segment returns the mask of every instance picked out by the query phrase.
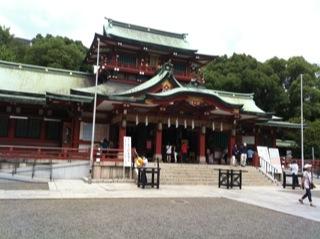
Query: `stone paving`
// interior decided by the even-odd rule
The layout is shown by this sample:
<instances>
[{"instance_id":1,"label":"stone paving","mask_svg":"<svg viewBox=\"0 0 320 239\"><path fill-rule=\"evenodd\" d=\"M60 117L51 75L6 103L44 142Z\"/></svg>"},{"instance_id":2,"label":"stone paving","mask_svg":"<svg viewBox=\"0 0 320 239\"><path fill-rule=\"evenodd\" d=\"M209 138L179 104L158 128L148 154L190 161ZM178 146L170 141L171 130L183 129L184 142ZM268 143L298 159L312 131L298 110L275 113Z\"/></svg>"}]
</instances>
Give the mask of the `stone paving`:
<instances>
[{"instance_id":1,"label":"stone paving","mask_svg":"<svg viewBox=\"0 0 320 239\"><path fill-rule=\"evenodd\" d=\"M102 199L26 200L0 200L0 238L38 239L54 239L58 238L65 239L91 239L110 238L114 239L135 238L167 238L200 239L215 238L232 239L236 238L255 239L273 238L278 239L302 239L319 238L320 231L319 222L313 221L236 201L224 198L204 197L196 198L110 198Z\"/></svg>"},{"instance_id":2,"label":"stone paving","mask_svg":"<svg viewBox=\"0 0 320 239\"><path fill-rule=\"evenodd\" d=\"M283 190L280 186L256 187L245 187L241 190L237 189L224 189L213 186L161 185L159 189L153 189L149 188L143 189L137 188L137 186L131 183L97 183L89 184L81 180L57 180L49 183L49 190L0 190L0 199L84 199L119 198L225 198L248 204L249 204L308 219L320 222L320 208L319 185L314 193L313 202L318 207L314 208L309 206L306 200L304 205L300 205L298 201L299 195L288 190ZM303 191L300 191L302 196Z\"/></svg>"}]
</instances>

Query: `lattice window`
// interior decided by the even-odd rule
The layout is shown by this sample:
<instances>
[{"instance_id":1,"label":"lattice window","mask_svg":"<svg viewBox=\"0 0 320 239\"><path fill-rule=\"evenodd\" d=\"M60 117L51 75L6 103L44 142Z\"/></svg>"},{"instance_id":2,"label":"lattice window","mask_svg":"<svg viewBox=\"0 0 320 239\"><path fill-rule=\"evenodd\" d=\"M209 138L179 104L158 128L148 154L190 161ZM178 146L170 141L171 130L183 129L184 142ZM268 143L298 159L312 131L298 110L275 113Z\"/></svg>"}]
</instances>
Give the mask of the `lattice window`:
<instances>
[{"instance_id":1,"label":"lattice window","mask_svg":"<svg viewBox=\"0 0 320 239\"><path fill-rule=\"evenodd\" d=\"M40 138L41 126L41 122L43 122L39 119L16 119L15 136L19 138Z\"/></svg>"},{"instance_id":2,"label":"lattice window","mask_svg":"<svg viewBox=\"0 0 320 239\"><path fill-rule=\"evenodd\" d=\"M186 71L186 65L183 63L174 63L174 72L179 73L185 73Z\"/></svg>"},{"instance_id":3,"label":"lattice window","mask_svg":"<svg viewBox=\"0 0 320 239\"><path fill-rule=\"evenodd\" d=\"M136 56L129 54L125 54L123 53L119 55L119 62L122 64L130 65L134 65L135 67L136 63Z\"/></svg>"},{"instance_id":4,"label":"lattice window","mask_svg":"<svg viewBox=\"0 0 320 239\"><path fill-rule=\"evenodd\" d=\"M80 139L83 140L87 141L91 141L92 129L92 123L89 123L81 122L80 133ZM107 125L101 124L96 124L95 127L95 141L100 141L105 138L108 138L107 133Z\"/></svg>"},{"instance_id":5,"label":"lattice window","mask_svg":"<svg viewBox=\"0 0 320 239\"><path fill-rule=\"evenodd\" d=\"M1 117L0 120L0 137L7 137L8 135L8 131L9 119L4 117Z\"/></svg>"},{"instance_id":6,"label":"lattice window","mask_svg":"<svg viewBox=\"0 0 320 239\"><path fill-rule=\"evenodd\" d=\"M50 121L46 122L46 139L51 140L59 140L61 137L61 122L53 122Z\"/></svg>"}]
</instances>

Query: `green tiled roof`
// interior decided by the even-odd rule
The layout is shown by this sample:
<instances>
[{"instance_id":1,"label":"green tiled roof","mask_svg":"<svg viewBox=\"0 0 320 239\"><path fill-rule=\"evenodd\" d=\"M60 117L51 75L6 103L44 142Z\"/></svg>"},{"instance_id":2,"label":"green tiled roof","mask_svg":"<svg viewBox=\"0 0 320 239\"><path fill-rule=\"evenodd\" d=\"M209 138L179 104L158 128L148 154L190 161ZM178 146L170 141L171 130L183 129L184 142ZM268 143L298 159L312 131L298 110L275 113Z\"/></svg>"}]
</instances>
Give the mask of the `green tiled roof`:
<instances>
[{"instance_id":1,"label":"green tiled roof","mask_svg":"<svg viewBox=\"0 0 320 239\"><path fill-rule=\"evenodd\" d=\"M279 147L288 148L292 148L297 147L297 143L293 140L286 140L276 139L276 146Z\"/></svg>"},{"instance_id":2,"label":"green tiled roof","mask_svg":"<svg viewBox=\"0 0 320 239\"><path fill-rule=\"evenodd\" d=\"M172 95L183 93L187 94L200 94L214 97L219 100L223 102L224 104L239 108L244 112L252 113L267 114L257 106L256 105L253 99L253 94L243 94L221 91L217 91L208 89L189 87L180 87L167 91L158 93L148 94L154 97L168 97Z\"/></svg>"},{"instance_id":3,"label":"green tiled roof","mask_svg":"<svg viewBox=\"0 0 320 239\"><path fill-rule=\"evenodd\" d=\"M160 71L153 77L145 82L133 88L123 92L116 94L117 95L121 96L138 94L139 93L144 94L148 93L146 91L152 87L167 79L171 81L175 86L182 87L182 86L174 77L172 72L173 68L172 64L168 63L167 63L162 66L162 67Z\"/></svg>"},{"instance_id":4,"label":"green tiled roof","mask_svg":"<svg viewBox=\"0 0 320 239\"><path fill-rule=\"evenodd\" d=\"M47 91L46 98L48 99L61 100L63 101L76 102L91 103L93 101L93 97L88 96L76 95L68 95L56 94L48 92Z\"/></svg>"},{"instance_id":5,"label":"green tiled roof","mask_svg":"<svg viewBox=\"0 0 320 239\"><path fill-rule=\"evenodd\" d=\"M293 123L282 121L278 121L268 120L270 121L259 123L257 123L257 125L273 127L286 128L298 129L301 128L301 124ZM306 127L305 123L304 125L304 129Z\"/></svg>"},{"instance_id":6,"label":"green tiled roof","mask_svg":"<svg viewBox=\"0 0 320 239\"><path fill-rule=\"evenodd\" d=\"M253 100L254 95L253 93L249 94L241 93L236 93L223 91L211 90L206 89L206 91L211 91L219 95L219 96L222 100L231 104L238 104L243 105L242 110L242 111L251 113L255 113L266 114L266 112L259 108L255 103L254 98Z\"/></svg>"},{"instance_id":7,"label":"green tiled roof","mask_svg":"<svg viewBox=\"0 0 320 239\"><path fill-rule=\"evenodd\" d=\"M83 72L72 71L53 68L30 65L15 63L4 61L0 61L0 75L1 89L10 91L32 93L40 94L44 94L48 91L56 93L65 94L69 94L71 88L83 87L87 87L92 85L94 81L91 74L81 73Z\"/></svg>"},{"instance_id":8,"label":"green tiled roof","mask_svg":"<svg viewBox=\"0 0 320 239\"><path fill-rule=\"evenodd\" d=\"M117 37L125 39L130 40L152 44L180 49L193 51L195 52L198 50L191 49L188 42L186 40L186 34L180 34L163 31L130 24L115 21L111 19L107 19L107 21L104 27L104 35Z\"/></svg>"},{"instance_id":9,"label":"green tiled roof","mask_svg":"<svg viewBox=\"0 0 320 239\"><path fill-rule=\"evenodd\" d=\"M45 105L46 101L44 95L22 94L16 94L16 92L5 91L1 91L0 93L0 97L1 101L7 102L10 103L25 103L36 104Z\"/></svg>"},{"instance_id":10,"label":"green tiled roof","mask_svg":"<svg viewBox=\"0 0 320 239\"><path fill-rule=\"evenodd\" d=\"M105 95L116 94L120 92L126 91L134 87L133 85L121 83L113 81L107 81L107 82L100 84L97 87L97 94L100 95ZM76 94L89 95L93 95L95 91L95 86L89 86L91 87L79 88L75 88L71 90L71 93Z\"/></svg>"}]
</instances>

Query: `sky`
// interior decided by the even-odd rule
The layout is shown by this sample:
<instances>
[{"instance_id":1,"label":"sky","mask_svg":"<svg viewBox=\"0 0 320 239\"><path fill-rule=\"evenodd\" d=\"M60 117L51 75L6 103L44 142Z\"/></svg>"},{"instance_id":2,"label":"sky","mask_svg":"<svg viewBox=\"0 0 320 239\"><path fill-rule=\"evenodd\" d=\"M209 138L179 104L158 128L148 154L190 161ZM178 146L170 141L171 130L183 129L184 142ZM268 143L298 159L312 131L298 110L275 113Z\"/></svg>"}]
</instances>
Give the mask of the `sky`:
<instances>
[{"instance_id":1,"label":"sky","mask_svg":"<svg viewBox=\"0 0 320 239\"><path fill-rule=\"evenodd\" d=\"M275 56L286 59L295 56L302 56L311 63L320 64L320 0L200 0L196 1L184 0L163 0L159 1L145 0L92 0L88 1L46 0L0 0L0 24L10 28L10 32L16 36L31 39L39 33L43 35L48 34L66 36L75 40L81 40L85 46L90 47L95 32L101 34L106 17L119 21L179 33L188 33L188 41L193 48L198 49L200 53L215 55L226 55L230 56L234 53L251 55L262 62Z\"/></svg>"}]
</instances>

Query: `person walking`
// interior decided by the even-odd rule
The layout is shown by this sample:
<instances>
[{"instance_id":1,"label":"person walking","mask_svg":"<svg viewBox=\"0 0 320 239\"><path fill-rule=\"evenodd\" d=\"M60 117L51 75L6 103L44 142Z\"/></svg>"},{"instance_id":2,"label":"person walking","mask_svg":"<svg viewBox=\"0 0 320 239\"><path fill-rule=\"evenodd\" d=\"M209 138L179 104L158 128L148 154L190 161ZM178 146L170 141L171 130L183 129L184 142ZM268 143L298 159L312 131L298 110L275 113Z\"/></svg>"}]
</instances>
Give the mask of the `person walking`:
<instances>
[{"instance_id":1,"label":"person walking","mask_svg":"<svg viewBox=\"0 0 320 239\"><path fill-rule=\"evenodd\" d=\"M311 190L314 186L313 185L311 174L311 170L312 166L311 164L306 164L304 167L305 171L303 173L302 183L302 187L306 190L306 192L299 200L300 203L303 204L303 201L307 196L310 204L310 206L314 207L316 206L312 203L312 199Z\"/></svg>"}]
</instances>

